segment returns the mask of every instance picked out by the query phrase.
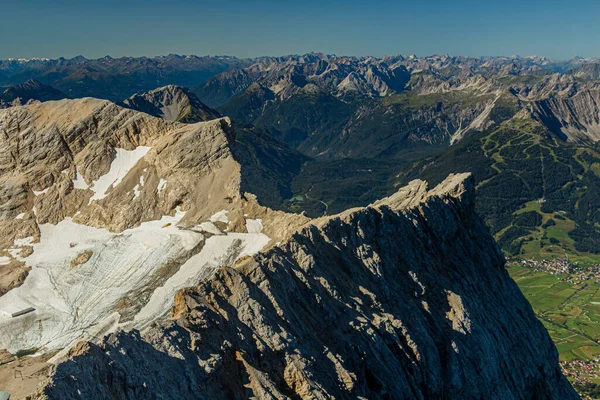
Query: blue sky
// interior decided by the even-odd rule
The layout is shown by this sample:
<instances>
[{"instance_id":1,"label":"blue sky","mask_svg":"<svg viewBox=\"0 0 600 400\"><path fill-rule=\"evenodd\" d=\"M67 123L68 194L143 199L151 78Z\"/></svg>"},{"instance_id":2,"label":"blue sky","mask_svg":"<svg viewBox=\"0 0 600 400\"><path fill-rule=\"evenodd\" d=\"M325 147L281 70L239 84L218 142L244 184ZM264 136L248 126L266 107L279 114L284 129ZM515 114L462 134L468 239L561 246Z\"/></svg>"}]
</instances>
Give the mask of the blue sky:
<instances>
[{"instance_id":1,"label":"blue sky","mask_svg":"<svg viewBox=\"0 0 600 400\"><path fill-rule=\"evenodd\" d=\"M245 1L227 0L200 1L180 0L120 0L53 0L0 0L1 23L0 28L0 58L17 57L72 57L80 54L90 58L165 54L232 55L243 57L265 55L279 55L317 51L342 55L431 54L471 55L543 55L557 59L577 56L600 56L600 1L515 0L493 1L455 0L373 1L339 0L272 1L268 0Z\"/></svg>"}]
</instances>

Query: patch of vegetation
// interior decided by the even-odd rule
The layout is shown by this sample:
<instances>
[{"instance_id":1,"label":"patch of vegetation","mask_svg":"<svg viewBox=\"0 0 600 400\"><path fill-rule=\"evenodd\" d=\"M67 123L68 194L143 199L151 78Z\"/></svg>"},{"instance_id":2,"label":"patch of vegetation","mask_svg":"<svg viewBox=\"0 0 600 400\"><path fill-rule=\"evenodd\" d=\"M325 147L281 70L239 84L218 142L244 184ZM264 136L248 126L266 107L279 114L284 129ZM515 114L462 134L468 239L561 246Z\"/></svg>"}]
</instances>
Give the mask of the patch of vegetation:
<instances>
[{"instance_id":1,"label":"patch of vegetation","mask_svg":"<svg viewBox=\"0 0 600 400\"><path fill-rule=\"evenodd\" d=\"M348 120L358 107L354 102L341 100L327 93L317 90L313 91L307 90L284 100L277 98L269 89L253 86L246 91L235 97L228 103L217 108L220 112L234 119L266 129L272 136L294 148L311 136L327 136L328 131L337 131L341 124Z\"/></svg>"},{"instance_id":2,"label":"patch of vegetation","mask_svg":"<svg viewBox=\"0 0 600 400\"><path fill-rule=\"evenodd\" d=\"M300 171L304 163L310 159L291 149L275 139L263 129L234 122L235 144L232 148L235 158L242 166L241 170L242 178L242 191L255 194L262 205L274 208L280 208L284 200L293 196L291 187L293 179Z\"/></svg>"},{"instance_id":3,"label":"patch of vegetation","mask_svg":"<svg viewBox=\"0 0 600 400\"><path fill-rule=\"evenodd\" d=\"M443 92L423 94L409 92L397 94L385 98L381 101L384 106L401 105L407 108L419 108L430 107L442 103L448 106L455 104L459 104L464 107L469 107L481 102L486 102L495 98L494 94L473 95L473 91L454 91L450 92Z\"/></svg>"},{"instance_id":4,"label":"patch of vegetation","mask_svg":"<svg viewBox=\"0 0 600 400\"><path fill-rule=\"evenodd\" d=\"M367 205L376 200L391 194L395 191L394 182L395 173L399 167L397 162L387 162L368 159L346 159L336 161L326 162L310 161L303 166L301 171L294 179L292 183L292 190L295 195L284 203L284 208L293 212L305 211L308 215L314 217L326 214L331 215L352 207Z\"/></svg>"},{"instance_id":5,"label":"patch of vegetation","mask_svg":"<svg viewBox=\"0 0 600 400\"><path fill-rule=\"evenodd\" d=\"M587 382L583 384L573 383L573 386L579 394L585 396L589 396L589 398L596 399L600 398L600 384L593 382Z\"/></svg>"},{"instance_id":6,"label":"patch of vegetation","mask_svg":"<svg viewBox=\"0 0 600 400\"><path fill-rule=\"evenodd\" d=\"M494 79L498 82L508 86L511 85L522 84L533 85L542 82L546 77L539 75L509 75L507 76L499 77Z\"/></svg>"},{"instance_id":7,"label":"patch of vegetation","mask_svg":"<svg viewBox=\"0 0 600 400\"><path fill-rule=\"evenodd\" d=\"M505 230L498 241L499 245L504 249L511 255L519 255L524 236L530 233L530 231L516 226L512 226Z\"/></svg>"},{"instance_id":8,"label":"patch of vegetation","mask_svg":"<svg viewBox=\"0 0 600 400\"><path fill-rule=\"evenodd\" d=\"M542 220L542 216L538 212L534 211L525 212L516 214L513 218L513 225L524 228L534 228L541 225Z\"/></svg>"}]
</instances>

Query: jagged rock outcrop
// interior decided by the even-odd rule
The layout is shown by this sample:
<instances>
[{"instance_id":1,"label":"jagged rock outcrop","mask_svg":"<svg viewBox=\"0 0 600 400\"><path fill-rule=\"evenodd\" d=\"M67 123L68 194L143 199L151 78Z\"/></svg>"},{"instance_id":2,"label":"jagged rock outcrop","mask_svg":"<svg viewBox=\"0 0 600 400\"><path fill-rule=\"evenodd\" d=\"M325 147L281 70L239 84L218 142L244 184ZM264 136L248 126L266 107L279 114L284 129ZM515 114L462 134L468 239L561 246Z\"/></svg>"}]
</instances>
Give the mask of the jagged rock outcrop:
<instances>
[{"instance_id":1,"label":"jagged rock outcrop","mask_svg":"<svg viewBox=\"0 0 600 400\"><path fill-rule=\"evenodd\" d=\"M251 87L253 83L258 83L274 93L278 99L286 100L297 94L307 85L313 85L317 88L341 96L351 95L373 97L383 96L403 89L410 76L405 67L400 65L391 65L382 60L371 57L340 57L315 53L302 56L292 56L276 58L265 58L244 69L229 71L214 77L205 84L194 88L200 99L212 106L221 106Z\"/></svg>"},{"instance_id":2,"label":"jagged rock outcrop","mask_svg":"<svg viewBox=\"0 0 600 400\"><path fill-rule=\"evenodd\" d=\"M220 118L221 116L218 112L202 103L195 94L191 92L188 88L173 85L169 85L140 94L136 94L127 99L123 102L123 106L155 116L160 117L168 121L176 121L184 123L195 123Z\"/></svg>"},{"instance_id":3,"label":"jagged rock outcrop","mask_svg":"<svg viewBox=\"0 0 600 400\"><path fill-rule=\"evenodd\" d=\"M175 124L134 111L122 108L108 101L86 98L86 99L34 104L23 107L13 107L0 112L0 133L4 139L0 145L0 195L9 199L1 205L3 232L12 230L4 225L18 223L21 237L35 236L35 228L25 228L35 221L56 223L69 216L82 223L119 231L172 212L178 204L185 210L207 206L209 195L220 199L239 197L239 164L234 160L228 147L233 135L227 119L191 125ZM12 235L2 235L2 248L8 248L16 237ZM113 175L105 185L99 179L112 171ZM208 215L215 212L223 204L214 204ZM165 181L165 190L157 191L161 179ZM120 163L132 161L128 168ZM136 195L135 186L141 191ZM126 175L120 177L118 170Z\"/></svg>"},{"instance_id":4,"label":"jagged rock outcrop","mask_svg":"<svg viewBox=\"0 0 600 400\"><path fill-rule=\"evenodd\" d=\"M214 276L176 294L171 321L140 332L118 332L107 337L97 345L83 342L73 349L68 360L60 364L40 395L50 399L224 398L387 399L468 399L491 398L514 399L574 399L578 397L560 372L555 346L505 269L503 256L482 221L473 211L473 187L469 176L453 175L429 192L424 181L415 181L392 196L367 207L349 210L336 216L315 220L274 248L218 270Z\"/></svg>"}]
</instances>

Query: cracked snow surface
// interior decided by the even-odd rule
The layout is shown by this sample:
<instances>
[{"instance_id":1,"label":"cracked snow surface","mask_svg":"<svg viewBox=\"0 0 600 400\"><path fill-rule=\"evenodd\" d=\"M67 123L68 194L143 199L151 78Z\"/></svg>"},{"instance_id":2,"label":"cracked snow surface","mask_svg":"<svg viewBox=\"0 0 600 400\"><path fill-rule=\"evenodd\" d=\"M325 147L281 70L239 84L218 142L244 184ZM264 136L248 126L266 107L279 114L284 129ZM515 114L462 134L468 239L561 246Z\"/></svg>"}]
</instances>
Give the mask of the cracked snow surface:
<instances>
[{"instance_id":1,"label":"cracked snow surface","mask_svg":"<svg viewBox=\"0 0 600 400\"><path fill-rule=\"evenodd\" d=\"M129 229L117 234L108 231L75 223L69 217L56 225L40 224L41 237L39 243L31 243L35 252L22 260L32 268L23 285L10 291L0 298L0 348L5 348L12 352L34 349L41 353L67 347L78 338L104 335L120 327L141 329L156 320L167 316L173 303L173 296L177 290L197 283L220 266L233 264L238 258L258 252L269 242L270 238L261 232L262 226L258 220L251 222L247 233L222 233L208 220L203 229L184 229L176 226L185 213L179 211L173 216L165 216L159 220L142 223L139 227ZM154 279L168 264L183 257L189 257L160 280ZM125 323L119 313L123 303L129 304L136 314ZM211 221L228 222L226 211L221 211L211 217ZM14 318L10 315L31 307L36 311ZM73 262L77 257L91 252L89 259L80 264ZM138 296L142 292L148 292L149 296Z\"/></svg>"}]
</instances>

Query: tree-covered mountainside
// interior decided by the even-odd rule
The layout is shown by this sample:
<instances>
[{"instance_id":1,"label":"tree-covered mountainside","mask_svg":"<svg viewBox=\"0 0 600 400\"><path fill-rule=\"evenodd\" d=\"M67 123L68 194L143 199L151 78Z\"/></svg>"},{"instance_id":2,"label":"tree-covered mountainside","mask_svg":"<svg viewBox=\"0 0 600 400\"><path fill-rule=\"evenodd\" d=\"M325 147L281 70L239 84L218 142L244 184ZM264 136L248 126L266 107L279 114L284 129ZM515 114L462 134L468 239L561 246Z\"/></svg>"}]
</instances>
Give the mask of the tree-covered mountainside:
<instances>
[{"instance_id":1,"label":"tree-covered mountainside","mask_svg":"<svg viewBox=\"0 0 600 400\"><path fill-rule=\"evenodd\" d=\"M256 195L261 204L273 208L282 208L283 202L293 196L291 185L294 178L300 171L303 165L309 159L300 153L288 147L271 136L263 129L234 122L233 127L235 139L235 143L232 147L233 156L241 165L241 190Z\"/></svg>"},{"instance_id":2,"label":"tree-covered mountainside","mask_svg":"<svg viewBox=\"0 0 600 400\"><path fill-rule=\"evenodd\" d=\"M461 138L464 133L497 124L513 116L518 110L516 98L508 93L500 94L468 90L460 90L444 93L421 93L409 90L381 98L370 99L355 97L340 98L313 86L306 87L288 98L279 98L269 89L256 83L247 90L233 98L230 102L217 108L221 113L235 119L263 127L272 135L309 156L324 160L337 160L345 158L365 158L415 160L447 147L450 143Z\"/></svg>"},{"instance_id":3,"label":"tree-covered mountainside","mask_svg":"<svg viewBox=\"0 0 600 400\"><path fill-rule=\"evenodd\" d=\"M308 88L288 99L277 99L270 90L255 83L250 89L232 99L229 103L217 108L221 113L235 119L256 125L266 129L275 137L292 147L298 147L307 140L309 133L317 137L321 137L339 126L343 121L347 120L356 108L355 104L345 102L332 95L314 88ZM306 151L305 154L313 156L315 152Z\"/></svg>"},{"instance_id":4,"label":"tree-covered mountainside","mask_svg":"<svg viewBox=\"0 0 600 400\"><path fill-rule=\"evenodd\" d=\"M600 223L598 212L599 174L596 142L600 137L600 85L590 77L581 77L574 72L593 68L593 60L571 60L570 64L548 63L544 60L514 59L512 63L497 59L474 63L470 60L445 58L365 60L343 60L325 56L318 58L275 60L219 75L206 84L204 94L217 93L222 102L229 92L229 101L218 108L221 113L261 128L276 139L310 157L288 185L293 195L280 205L286 210L305 211L310 215L332 214L348 207L365 205L411 179L420 178L436 183L450 172L472 171L478 183L478 208L507 254L552 258L568 255L596 261L592 254L600 253L600 233L595 224ZM399 79L399 67L410 75L408 79ZM392 85L391 74L397 78Z\"/></svg>"},{"instance_id":5,"label":"tree-covered mountainside","mask_svg":"<svg viewBox=\"0 0 600 400\"><path fill-rule=\"evenodd\" d=\"M522 113L486 131L472 133L459 142L433 156L414 162L367 158L307 162L293 180L291 187L294 196L284 204L286 210L305 211L310 215L332 214L346 208L366 204L383 195L393 192L398 186L416 178L427 180L432 185L438 184L449 172L472 172L476 182L477 204L478 210L505 251L510 255L550 259L566 256L583 262L599 262L600 249L600 153L594 144L584 146L565 141L528 115Z\"/></svg>"},{"instance_id":6,"label":"tree-covered mountainside","mask_svg":"<svg viewBox=\"0 0 600 400\"><path fill-rule=\"evenodd\" d=\"M437 157L421 161L403 174L402 181L418 176L433 183L440 181L446 173L456 171L471 171L477 183L477 208L505 251L514 256L525 255L546 258L584 255L600 252L600 154L595 147L580 147L562 140L541 124L525 116L518 116L488 131L474 135L452 147Z\"/></svg>"}]
</instances>

